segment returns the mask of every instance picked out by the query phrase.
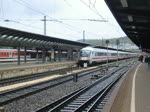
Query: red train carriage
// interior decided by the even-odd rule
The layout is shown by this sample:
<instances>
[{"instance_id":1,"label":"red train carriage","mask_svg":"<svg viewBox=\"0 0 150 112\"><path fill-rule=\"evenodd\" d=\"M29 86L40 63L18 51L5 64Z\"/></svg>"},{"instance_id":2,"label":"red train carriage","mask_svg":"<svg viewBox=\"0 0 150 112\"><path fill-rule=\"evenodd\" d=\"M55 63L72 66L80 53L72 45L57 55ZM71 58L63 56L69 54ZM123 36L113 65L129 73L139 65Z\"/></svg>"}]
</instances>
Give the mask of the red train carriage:
<instances>
[{"instance_id":1,"label":"red train carriage","mask_svg":"<svg viewBox=\"0 0 150 112\"><path fill-rule=\"evenodd\" d=\"M19 52L15 49L0 49L0 58L12 58L17 57L18 53ZM20 56L24 56L24 51L22 49L20 52Z\"/></svg>"}]
</instances>

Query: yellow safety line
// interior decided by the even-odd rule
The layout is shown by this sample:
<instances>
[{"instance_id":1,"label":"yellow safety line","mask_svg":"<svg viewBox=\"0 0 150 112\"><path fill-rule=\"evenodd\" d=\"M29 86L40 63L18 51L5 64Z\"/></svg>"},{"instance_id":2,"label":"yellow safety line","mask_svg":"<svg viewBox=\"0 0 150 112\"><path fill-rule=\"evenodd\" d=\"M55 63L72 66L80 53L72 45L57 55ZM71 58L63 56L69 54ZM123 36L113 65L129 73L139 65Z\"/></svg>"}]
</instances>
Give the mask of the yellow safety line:
<instances>
[{"instance_id":1,"label":"yellow safety line","mask_svg":"<svg viewBox=\"0 0 150 112\"><path fill-rule=\"evenodd\" d=\"M39 79L26 82L15 84L7 86L1 87L0 86L0 91L3 91L12 89L24 86L32 84L36 84L37 83L46 81L52 79L62 76L63 75L55 75L53 76L47 77Z\"/></svg>"}]
</instances>

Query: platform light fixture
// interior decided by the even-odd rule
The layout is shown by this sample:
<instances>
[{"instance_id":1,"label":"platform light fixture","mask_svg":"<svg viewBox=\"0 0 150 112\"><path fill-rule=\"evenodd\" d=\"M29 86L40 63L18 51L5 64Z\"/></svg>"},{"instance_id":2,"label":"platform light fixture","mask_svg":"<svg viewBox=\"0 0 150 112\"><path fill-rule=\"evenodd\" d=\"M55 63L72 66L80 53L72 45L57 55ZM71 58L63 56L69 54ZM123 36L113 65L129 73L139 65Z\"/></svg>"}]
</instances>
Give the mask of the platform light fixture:
<instances>
[{"instance_id":1,"label":"platform light fixture","mask_svg":"<svg viewBox=\"0 0 150 112\"><path fill-rule=\"evenodd\" d=\"M135 26L131 26L132 29L136 29L136 27Z\"/></svg>"},{"instance_id":2,"label":"platform light fixture","mask_svg":"<svg viewBox=\"0 0 150 112\"><path fill-rule=\"evenodd\" d=\"M121 3L123 8L128 7L128 5L127 0L120 0Z\"/></svg>"},{"instance_id":3,"label":"platform light fixture","mask_svg":"<svg viewBox=\"0 0 150 112\"><path fill-rule=\"evenodd\" d=\"M128 18L129 22L133 22L133 17L129 15Z\"/></svg>"}]
</instances>

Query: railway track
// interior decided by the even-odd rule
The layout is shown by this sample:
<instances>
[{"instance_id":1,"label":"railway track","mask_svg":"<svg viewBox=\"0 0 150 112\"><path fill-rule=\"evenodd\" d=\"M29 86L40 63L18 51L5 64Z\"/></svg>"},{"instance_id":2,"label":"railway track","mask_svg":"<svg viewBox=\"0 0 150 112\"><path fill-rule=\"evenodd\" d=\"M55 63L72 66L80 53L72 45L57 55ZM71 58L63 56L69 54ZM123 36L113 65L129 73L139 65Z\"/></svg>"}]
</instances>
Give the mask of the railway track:
<instances>
[{"instance_id":1,"label":"railway track","mask_svg":"<svg viewBox=\"0 0 150 112\"><path fill-rule=\"evenodd\" d=\"M130 68L130 65L125 65L125 66L117 68L114 72L108 74L93 83L86 86L58 100L52 103L47 105L36 111L37 112L93 112L100 111L103 107L108 98L109 95L112 88L117 82L122 75Z\"/></svg>"},{"instance_id":2,"label":"railway track","mask_svg":"<svg viewBox=\"0 0 150 112\"><path fill-rule=\"evenodd\" d=\"M57 86L66 82L74 80L73 79L73 75L75 74L71 74L69 75L68 75L61 77L53 79L43 82L39 83L26 86L17 88L15 89L9 90L2 92L0 92L0 106L5 105L12 102L20 99L23 98L27 97L27 96L35 94L44 90L46 90L53 87ZM78 73L78 76L79 78L92 73L99 73L101 68L93 68L95 69L90 70L92 69L84 71Z\"/></svg>"},{"instance_id":3,"label":"railway track","mask_svg":"<svg viewBox=\"0 0 150 112\"><path fill-rule=\"evenodd\" d=\"M63 73L64 74L71 71L76 70L82 69L83 68L75 67L69 67L71 68L67 68L53 71L41 73L30 75L16 77L5 79L1 79L0 82L0 87L12 84L16 84L16 83L28 81L38 79L45 77L50 76L57 74L62 74ZM111 62L110 64L112 65Z\"/></svg>"}]
</instances>

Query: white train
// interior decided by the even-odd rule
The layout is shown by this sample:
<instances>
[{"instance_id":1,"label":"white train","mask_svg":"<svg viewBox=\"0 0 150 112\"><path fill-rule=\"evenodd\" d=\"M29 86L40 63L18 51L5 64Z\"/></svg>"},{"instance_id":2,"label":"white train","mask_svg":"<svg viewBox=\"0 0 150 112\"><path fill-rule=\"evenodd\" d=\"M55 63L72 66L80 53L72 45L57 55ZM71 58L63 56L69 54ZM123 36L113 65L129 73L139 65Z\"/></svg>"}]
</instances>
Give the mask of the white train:
<instances>
[{"instance_id":1,"label":"white train","mask_svg":"<svg viewBox=\"0 0 150 112\"><path fill-rule=\"evenodd\" d=\"M91 64L105 61L109 60L110 61L120 59L129 58L137 55L135 54L137 53L127 52L114 50L104 49L90 47L86 47L80 50L79 62L77 62L81 65L83 65L83 63L87 63L88 65Z\"/></svg>"}]
</instances>

